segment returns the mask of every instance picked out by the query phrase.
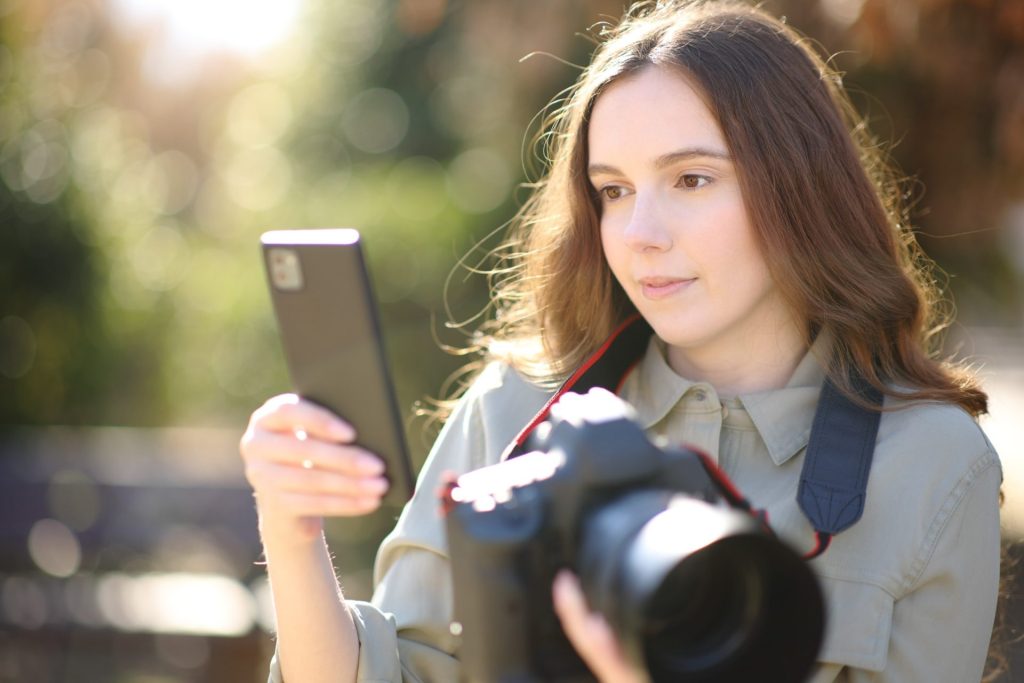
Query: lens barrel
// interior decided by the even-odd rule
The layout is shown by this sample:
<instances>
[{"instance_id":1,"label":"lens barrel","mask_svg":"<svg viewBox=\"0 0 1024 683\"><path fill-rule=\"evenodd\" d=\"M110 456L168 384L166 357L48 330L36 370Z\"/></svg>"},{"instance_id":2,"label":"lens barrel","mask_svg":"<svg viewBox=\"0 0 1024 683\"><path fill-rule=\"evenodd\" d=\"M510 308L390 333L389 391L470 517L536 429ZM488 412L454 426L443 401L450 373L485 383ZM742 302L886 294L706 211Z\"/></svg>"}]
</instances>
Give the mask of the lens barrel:
<instances>
[{"instance_id":1,"label":"lens barrel","mask_svg":"<svg viewBox=\"0 0 1024 683\"><path fill-rule=\"evenodd\" d=\"M778 683L801 683L811 669L820 644L824 618L823 602L815 577L801 557L771 536L753 516L725 505L714 505L675 491L646 489L626 494L591 512L582 531L578 569L589 604L604 614L629 656L649 672L652 682L716 682L768 680Z\"/></svg>"}]
</instances>

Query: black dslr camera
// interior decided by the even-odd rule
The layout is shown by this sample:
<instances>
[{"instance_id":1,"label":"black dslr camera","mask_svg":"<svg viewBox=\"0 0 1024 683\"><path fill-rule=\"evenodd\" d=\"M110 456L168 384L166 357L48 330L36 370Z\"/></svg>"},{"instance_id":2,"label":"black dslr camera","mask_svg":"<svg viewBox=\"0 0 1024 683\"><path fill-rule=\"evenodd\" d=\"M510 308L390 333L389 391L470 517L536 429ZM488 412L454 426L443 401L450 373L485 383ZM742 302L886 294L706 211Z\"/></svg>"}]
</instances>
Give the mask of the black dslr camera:
<instances>
[{"instance_id":1,"label":"black dslr camera","mask_svg":"<svg viewBox=\"0 0 1024 683\"><path fill-rule=\"evenodd\" d=\"M568 393L552 408L550 421L539 427L533 452L462 476L446 495L447 525L454 589L454 633L462 635L459 653L466 681L485 682L593 681L592 677L564 635L551 602L551 587L556 571L567 566L578 575L590 607L603 613L628 655L655 683L759 681L794 683L805 680L820 646L824 618L823 601L814 575L800 557L772 535L723 478L693 450L657 448L632 419L631 408L608 391L594 390L584 396Z\"/></svg>"}]
</instances>

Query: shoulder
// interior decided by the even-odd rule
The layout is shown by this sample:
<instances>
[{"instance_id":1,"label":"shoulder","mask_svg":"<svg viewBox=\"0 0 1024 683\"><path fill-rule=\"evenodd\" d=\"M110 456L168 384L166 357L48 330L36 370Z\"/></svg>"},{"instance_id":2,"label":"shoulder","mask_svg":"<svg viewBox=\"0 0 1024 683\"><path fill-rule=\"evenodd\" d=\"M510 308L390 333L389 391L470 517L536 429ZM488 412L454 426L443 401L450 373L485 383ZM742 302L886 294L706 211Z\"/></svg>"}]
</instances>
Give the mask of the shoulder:
<instances>
[{"instance_id":1,"label":"shoulder","mask_svg":"<svg viewBox=\"0 0 1024 683\"><path fill-rule=\"evenodd\" d=\"M520 417L524 424L539 411L554 392L554 388L539 385L526 378L505 362L495 361L488 363L472 383L460 403L459 408L474 412L478 417L487 421L497 418L504 422L513 421Z\"/></svg>"},{"instance_id":2,"label":"shoulder","mask_svg":"<svg viewBox=\"0 0 1024 683\"><path fill-rule=\"evenodd\" d=\"M988 496L997 499L1001 473L998 455L975 419L958 405L933 402L900 403L887 401L887 411L882 415L869 483L867 505L882 517L901 515L925 533L922 537L904 539L919 546L934 539L933 533L947 520L969 491L984 479ZM982 477L987 471L995 476Z\"/></svg>"},{"instance_id":3,"label":"shoulder","mask_svg":"<svg viewBox=\"0 0 1024 683\"><path fill-rule=\"evenodd\" d=\"M901 479L916 480L949 491L955 483L971 472L989 466L999 467L998 456L977 421L958 405L945 403L888 401L881 420L875 454L875 468Z\"/></svg>"},{"instance_id":4,"label":"shoulder","mask_svg":"<svg viewBox=\"0 0 1024 683\"><path fill-rule=\"evenodd\" d=\"M993 510L997 510L998 491L1001 478L998 455L976 421L958 405L920 402L901 404L889 401L882 416L869 479L863 518L851 528L839 535L822 564L829 567L828 572L848 578L869 576L892 595L898 597L911 589L946 525L971 491L991 501Z\"/></svg>"},{"instance_id":5,"label":"shoulder","mask_svg":"<svg viewBox=\"0 0 1024 683\"><path fill-rule=\"evenodd\" d=\"M945 637L938 626L964 616L970 605L989 602L993 589L987 580L998 572L1000 466L998 456L976 421L957 405L927 402L901 403L888 400L880 423L862 519L835 537L828 552L813 561L829 603L829 626L820 659L881 672L898 649ZM907 604L927 615L942 614L924 627L896 615L897 605ZM973 647L958 634L961 648Z\"/></svg>"},{"instance_id":6,"label":"shoulder","mask_svg":"<svg viewBox=\"0 0 1024 683\"><path fill-rule=\"evenodd\" d=\"M987 450L991 447L977 421L960 406L955 404L927 401L906 401L887 399L880 428L880 437L885 436L892 438L911 438L926 442L935 441L968 450Z\"/></svg>"},{"instance_id":7,"label":"shoulder","mask_svg":"<svg viewBox=\"0 0 1024 683\"><path fill-rule=\"evenodd\" d=\"M540 385L528 379L518 372L509 363L502 361L490 361L483 368L473 381L465 395L467 400L485 403L497 400L509 399L514 400L522 398L528 400L532 398L543 401L552 394L553 390Z\"/></svg>"},{"instance_id":8,"label":"shoulder","mask_svg":"<svg viewBox=\"0 0 1024 683\"><path fill-rule=\"evenodd\" d=\"M467 454L468 470L496 462L503 450L544 405L553 393L552 389L540 386L528 380L506 363L495 361L487 364L472 383L458 403L452 415L446 424L435 448L456 439L471 447L475 452Z\"/></svg>"}]
</instances>

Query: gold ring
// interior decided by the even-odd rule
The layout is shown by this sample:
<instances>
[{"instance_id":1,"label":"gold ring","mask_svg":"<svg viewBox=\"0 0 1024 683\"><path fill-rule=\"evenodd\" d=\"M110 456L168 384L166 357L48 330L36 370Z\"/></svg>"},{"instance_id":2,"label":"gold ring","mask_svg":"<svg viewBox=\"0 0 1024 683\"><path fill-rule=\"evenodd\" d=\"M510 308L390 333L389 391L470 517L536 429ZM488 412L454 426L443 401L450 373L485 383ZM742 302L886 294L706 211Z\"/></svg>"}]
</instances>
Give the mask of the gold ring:
<instances>
[{"instance_id":1,"label":"gold ring","mask_svg":"<svg viewBox=\"0 0 1024 683\"><path fill-rule=\"evenodd\" d=\"M308 470L313 469L314 465L313 461L309 458L302 460L301 465L304 469Z\"/></svg>"}]
</instances>

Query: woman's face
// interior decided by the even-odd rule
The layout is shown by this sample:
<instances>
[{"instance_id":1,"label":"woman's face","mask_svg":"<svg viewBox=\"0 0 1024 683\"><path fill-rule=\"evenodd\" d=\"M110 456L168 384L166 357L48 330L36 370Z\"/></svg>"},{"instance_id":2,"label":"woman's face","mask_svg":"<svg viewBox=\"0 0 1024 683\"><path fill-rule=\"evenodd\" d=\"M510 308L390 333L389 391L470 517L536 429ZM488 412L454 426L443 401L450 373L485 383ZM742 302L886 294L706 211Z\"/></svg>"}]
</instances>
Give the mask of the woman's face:
<instances>
[{"instance_id":1,"label":"woman's face","mask_svg":"<svg viewBox=\"0 0 1024 683\"><path fill-rule=\"evenodd\" d=\"M590 181L601 197L601 241L609 267L629 298L662 339L684 355L717 348L739 351L764 338L763 332L791 321L758 247L742 197L735 168L720 128L699 95L681 75L652 65L611 85L595 102L588 132Z\"/></svg>"}]
</instances>

